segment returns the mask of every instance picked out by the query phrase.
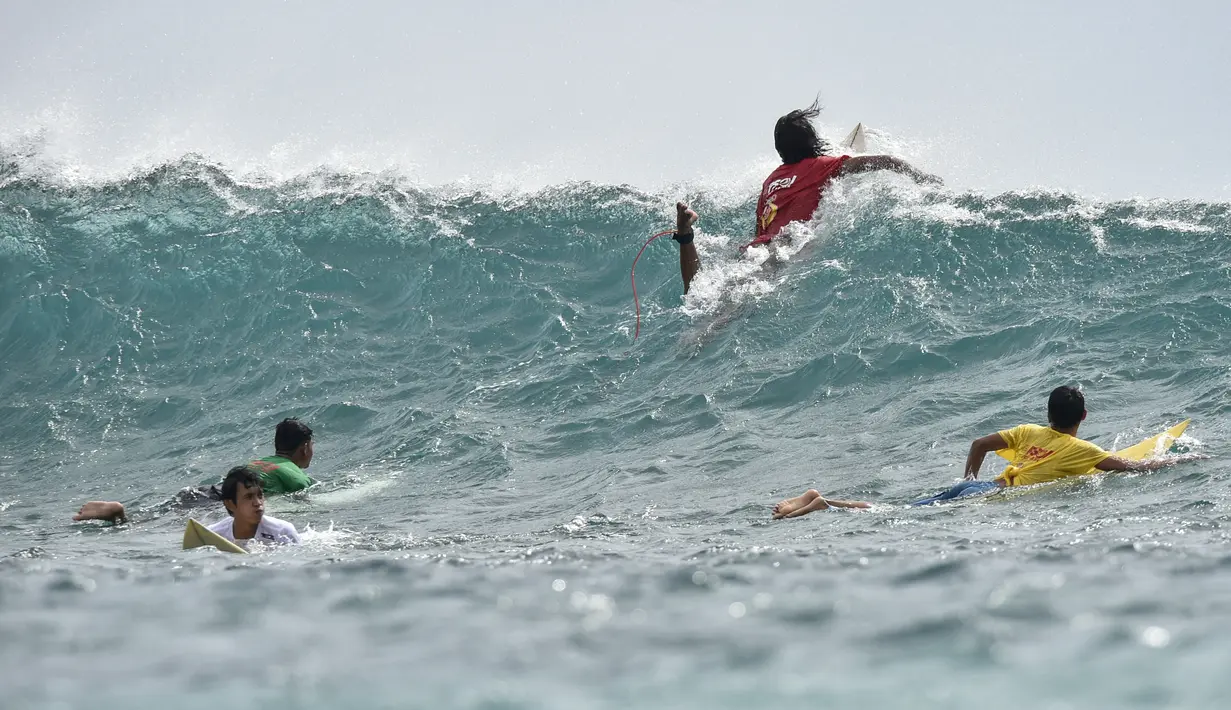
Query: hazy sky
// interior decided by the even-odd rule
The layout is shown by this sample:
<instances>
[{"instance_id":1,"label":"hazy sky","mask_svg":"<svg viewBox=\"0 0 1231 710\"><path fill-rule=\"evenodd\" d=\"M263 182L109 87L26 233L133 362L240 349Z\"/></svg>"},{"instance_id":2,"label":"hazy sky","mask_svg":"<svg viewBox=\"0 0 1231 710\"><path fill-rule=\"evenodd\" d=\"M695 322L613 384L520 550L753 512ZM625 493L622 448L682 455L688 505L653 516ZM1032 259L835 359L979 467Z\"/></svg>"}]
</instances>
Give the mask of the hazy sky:
<instances>
[{"instance_id":1,"label":"hazy sky","mask_svg":"<svg viewBox=\"0 0 1231 710\"><path fill-rule=\"evenodd\" d=\"M1230 69L1231 2L1045 2L619 2L243 2L0 2L0 144L42 127L48 154L91 173L113 171L193 151L243 170L261 166L283 174L322 165L376 169L393 166L428 183L495 179L534 186L578 178L655 188L665 183L746 179L773 165L772 128L776 117L822 94L824 125L838 135L859 120L889 133L892 148L946 177L951 186L994 191L1046 186L1106 197L1144 196L1231 199Z\"/></svg>"}]
</instances>

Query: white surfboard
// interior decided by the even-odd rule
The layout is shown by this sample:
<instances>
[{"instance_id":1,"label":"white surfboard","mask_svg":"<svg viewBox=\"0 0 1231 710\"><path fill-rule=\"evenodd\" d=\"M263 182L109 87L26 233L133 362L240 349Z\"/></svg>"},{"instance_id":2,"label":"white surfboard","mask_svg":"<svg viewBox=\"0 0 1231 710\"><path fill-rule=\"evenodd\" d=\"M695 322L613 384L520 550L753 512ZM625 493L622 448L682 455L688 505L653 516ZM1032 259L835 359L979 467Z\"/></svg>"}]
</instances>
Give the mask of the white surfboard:
<instances>
[{"instance_id":1,"label":"white surfboard","mask_svg":"<svg viewBox=\"0 0 1231 710\"><path fill-rule=\"evenodd\" d=\"M355 503L373 496L393 485L395 478L385 478L345 484L331 489L326 489L319 484L303 492L289 495L266 498L266 511L274 513L290 513L301 511L306 506L324 507Z\"/></svg>"},{"instance_id":2,"label":"white surfboard","mask_svg":"<svg viewBox=\"0 0 1231 710\"><path fill-rule=\"evenodd\" d=\"M860 121L841 143L841 147L857 152L861 153L866 151L866 141L864 127Z\"/></svg>"}]
</instances>

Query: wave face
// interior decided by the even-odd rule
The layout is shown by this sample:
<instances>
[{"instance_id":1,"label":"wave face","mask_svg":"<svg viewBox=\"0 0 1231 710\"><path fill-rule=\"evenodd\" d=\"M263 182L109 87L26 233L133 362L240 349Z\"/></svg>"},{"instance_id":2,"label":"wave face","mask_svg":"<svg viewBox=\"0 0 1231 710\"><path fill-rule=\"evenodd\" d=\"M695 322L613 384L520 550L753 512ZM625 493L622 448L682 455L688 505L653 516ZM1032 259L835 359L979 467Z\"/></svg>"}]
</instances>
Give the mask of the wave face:
<instances>
[{"instance_id":1,"label":"wave face","mask_svg":"<svg viewBox=\"0 0 1231 710\"><path fill-rule=\"evenodd\" d=\"M1172 201L1099 202L1064 193L952 194L873 175L833 185L816 222L797 226L773 269L736 251L752 230L753 196L700 184L687 192L701 214L703 274L683 299L674 244L654 243L637 266L643 327L636 343L628 267L644 238L669 225L675 196L580 182L523 194L463 186L423 188L394 175L321 171L289 180L242 178L192 156L120 181L73 184L36 177L13 156L0 162L0 574L0 677L21 706L55 706L101 680L131 682L136 704L150 707L195 686L202 708L224 698L257 697L309 707L392 702L413 682L425 704L534 706L737 706L817 692L863 700L915 693L921 707L975 707L991 687L1012 707L1164 697L1172 707L1199 707L1231 689L1220 676L1192 685L1193 670L1226 665L1231 612L1211 602L1226 588L1227 478L1216 458L1147 476L1092 478L998 501L915 511L896 505L952 483L973 437L1045 416L1046 393L1057 384L1083 384L1090 412L1082 434L1111 449L1192 416L1188 448L1217 455L1226 426L1231 334L1231 205ZM316 429L315 492L270 507L308 532L303 549L269 553L248 564L174 549L187 512L163 504L180 486L215 481L231 464L271 452L274 423L296 415ZM767 526L768 504L808 488L883 504L863 514L829 513ZM123 500L144 519L119 529L67 523L77 504L95 498ZM299 663L232 673L235 641ZM939 690L928 679L967 668L970 682Z\"/></svg>"}]
</instances>

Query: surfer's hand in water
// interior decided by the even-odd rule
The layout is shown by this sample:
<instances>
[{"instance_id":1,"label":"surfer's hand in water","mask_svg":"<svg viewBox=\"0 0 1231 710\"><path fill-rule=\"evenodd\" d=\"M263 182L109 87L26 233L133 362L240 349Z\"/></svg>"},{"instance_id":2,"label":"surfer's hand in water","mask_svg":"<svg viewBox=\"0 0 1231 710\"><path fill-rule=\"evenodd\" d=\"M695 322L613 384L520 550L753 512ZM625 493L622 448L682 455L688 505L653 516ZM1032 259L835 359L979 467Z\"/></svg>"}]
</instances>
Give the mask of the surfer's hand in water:
<instances>
[{"instance_id":1,"label":"surfer's hand in water","mask_svg":"<svg viewBox=\"0 0 1231 710\"><path fill-rule=\"evenodd\" d=\"M114 523L120 523L125 522L126 518L124 506L120 502L91 501L84 504L73 517L73 521L98 520L108 520Z\"/></svg>"},{"instance_id":2,"label":"surfer's hand in water","mask_svg":"<svg viewBox=\"0 0 1231 710\"><path fill-rule=\"evenodd\" d=\"M942 178L936 175L925 172L910 166L905 166L905 173L918 184L925 185L941 186L945 183Z\"/></svg>"},{"instance_id":3,"label":"surfer's hand in water","mask_svg":"<svg viewBox=\"0 0 1231 710\"><path fill-rule=\"evenodd\" d=\"M1178 463L1199 460L1206 460L1212 458L1211 455L1193 452L1178 454L1168 457L1172 460Z\"/></svg>"},{"instance_id":4,"label":"surfer's hand in water","mask_svg":"<svg viewBox=\"0 0 1231 710\"><path fill-rule=\"evenodd\" d=\"M969 481L977 480L985 457L988 453L1008 448L1008 444L998 432L977 439L972 442L964 468L964 480Z\"/></svg>"}]
</instances>

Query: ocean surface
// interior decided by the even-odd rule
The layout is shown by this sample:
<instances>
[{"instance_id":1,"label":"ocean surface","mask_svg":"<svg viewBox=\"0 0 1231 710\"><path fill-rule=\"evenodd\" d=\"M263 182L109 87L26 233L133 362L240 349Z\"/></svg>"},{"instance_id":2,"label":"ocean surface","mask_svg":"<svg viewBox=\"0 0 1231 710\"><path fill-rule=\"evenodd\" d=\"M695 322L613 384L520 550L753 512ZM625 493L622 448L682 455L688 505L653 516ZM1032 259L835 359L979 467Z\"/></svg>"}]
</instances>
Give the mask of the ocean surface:
<instances>
[{"instance_id":1,"label":"ocean surface","mask_svg":"<svg viewBox=\"0 0 1231 710\"><path fill-rule=\"evenodd\" d=\"M1143 199L1111 202L1046 190L985 194L920 187L895 176L867 175L833 184L816 221L796 227L772 269L737 250L751 235L756 186L690 184L659 192L580 182L530 192L462 184L424 187L398 174L324 169L290 178L238 174L199 155L107 180L45 175L12 150L0 160L0 707L17 708L741 708L1225 708L1231 698L1231 480L1226 462L1231 404L1231 204ZM926 510L903 505L954 483L972 438L1025 422L1044 423L1047 392L1061 383L1083 386L1090 413L1080 433L1110 450L1193 418L1177 449L1211 457L1149 474L1096 476ZM275 423L297 415L316 430L315 488L268 505L304 532L306 544L244 556L178 548L186 518L219 519L221 508L183 509L169 502L180 487L215 481L231 466L271 452ZM673 224L673 202L686 197L700 211L702 276L684 299L674 243L651 244L636 269L643 317L637 342L628 269L646 237ZM771 522L771 504L810 488L875 506ZM134 521L118 527L69 520L85 500L122 500Z\"/></svg>"}]
</instances>

